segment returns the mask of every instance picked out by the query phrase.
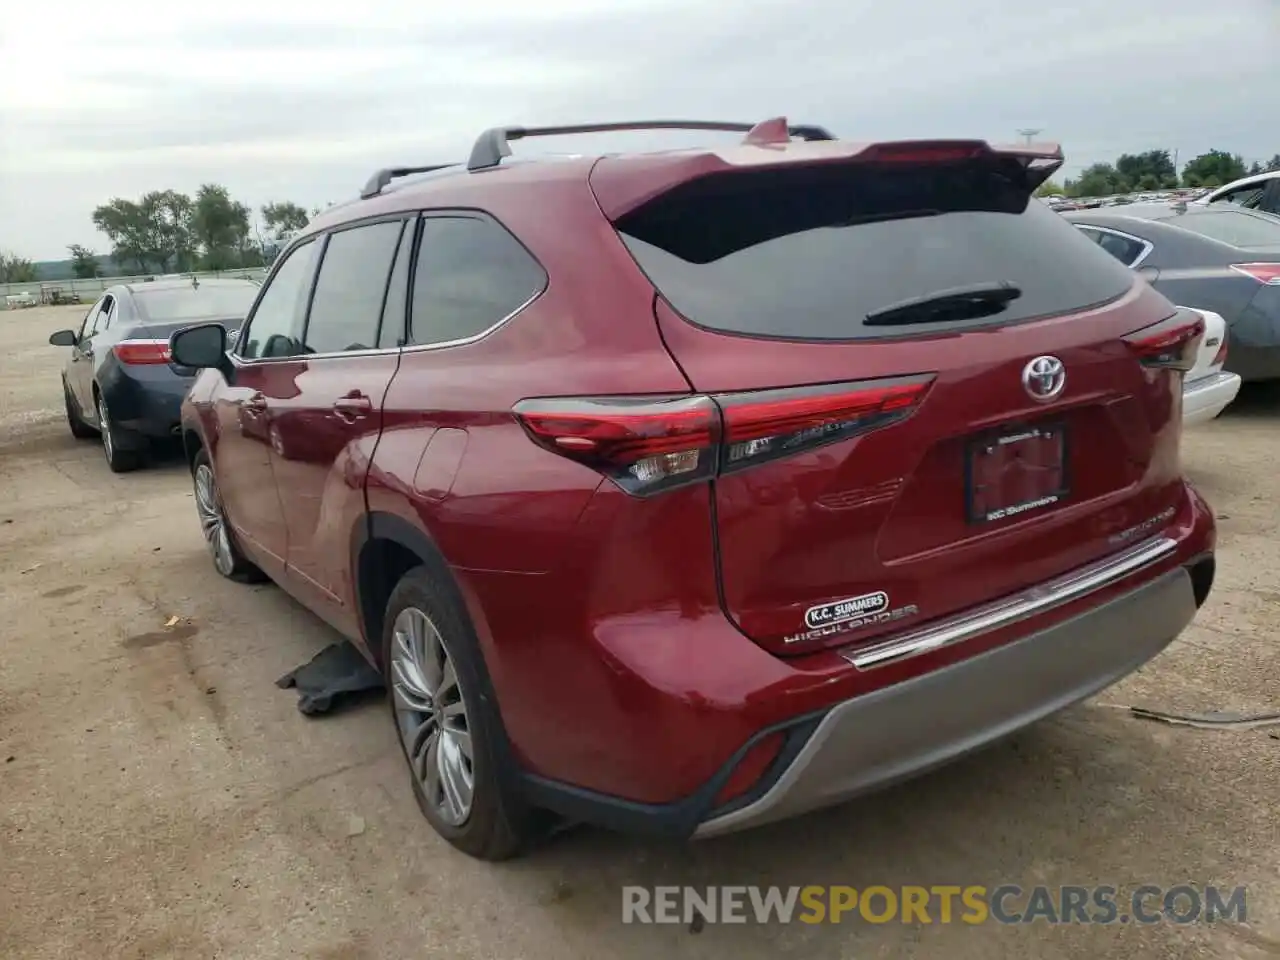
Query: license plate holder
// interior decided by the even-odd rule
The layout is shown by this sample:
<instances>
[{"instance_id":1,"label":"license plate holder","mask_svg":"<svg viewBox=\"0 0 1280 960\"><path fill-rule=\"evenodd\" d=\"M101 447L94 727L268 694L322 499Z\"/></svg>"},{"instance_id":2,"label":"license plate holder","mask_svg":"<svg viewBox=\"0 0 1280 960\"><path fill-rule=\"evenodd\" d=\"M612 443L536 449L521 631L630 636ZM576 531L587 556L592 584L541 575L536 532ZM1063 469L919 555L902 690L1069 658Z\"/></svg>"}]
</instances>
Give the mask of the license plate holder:
<instances>
[{"instance_id":1,"label":"license plate holder","mask_svg":"<svg viewBox=\"0 0 1280 960\"><path fill-rule=\"evenodd\" d=\"M966 497L968 521L973 524L983 524L1029 515L1061 503L1067 498L1069 491L1068 455L1069 447L1065 424L1059 423L1020 426L984 434L969 440L966 452Z\"/></svg>"}]
</instances>

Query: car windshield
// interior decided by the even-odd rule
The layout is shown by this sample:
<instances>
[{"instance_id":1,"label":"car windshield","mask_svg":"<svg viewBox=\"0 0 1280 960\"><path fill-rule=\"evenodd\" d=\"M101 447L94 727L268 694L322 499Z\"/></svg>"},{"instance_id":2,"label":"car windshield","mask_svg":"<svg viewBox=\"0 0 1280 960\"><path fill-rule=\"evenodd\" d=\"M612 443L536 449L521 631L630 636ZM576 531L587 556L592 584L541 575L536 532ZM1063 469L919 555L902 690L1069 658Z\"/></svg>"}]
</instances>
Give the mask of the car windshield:
<instances>
[{"instance_id":1,"label":"car windshield","mask_svg":"<svg viewBox=\"0 0 1280 960\"><path fill-rule=\"evenodd\" d=\"M247 281L242 284L202 284L196 287L188 286L135 290L134 298L144 322L159 323L206 319L243 319L248 312L259 290L258 285Z\"/></svg>"},{"instance_id":2,"label":"car windshield","mask_svg":"<svg viewBox=\"0 0 1280 960\"><path fill-rule=\"evenodd\" d=\"M1280 219L1265 213L1241 210L1214 210L1207 212L1170 218L1165 222L1209 238L1241 247L1280 247Z\"/></svg>"}]
</instances>

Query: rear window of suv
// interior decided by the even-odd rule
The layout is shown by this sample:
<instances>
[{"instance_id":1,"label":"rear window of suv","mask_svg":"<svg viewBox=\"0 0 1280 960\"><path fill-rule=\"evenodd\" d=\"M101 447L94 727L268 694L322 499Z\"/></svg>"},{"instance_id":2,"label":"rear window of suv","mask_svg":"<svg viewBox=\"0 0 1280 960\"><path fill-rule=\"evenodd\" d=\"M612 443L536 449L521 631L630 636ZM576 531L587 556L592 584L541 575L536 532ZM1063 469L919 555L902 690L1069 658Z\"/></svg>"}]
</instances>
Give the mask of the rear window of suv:
<instances>
[{"instance_id":1,"label":"rear window of suv","mask_svg":"<svg viewBox=\"0 0 1280 960\"><path fill-rule=\"evenodd\" d=\"M892 168L846 165L712 175L683 184L619 219L614 226L647 277L681 315L697 325L730 333L800 340L884 339L1007 324L1090 308L1122 296L1135 281L1129 271L1020 186L989 166ZM1022 295L991 315L888 326L865 324L866 315L904 301L953 288L1002 283L1017 285Z\"/></svg>"}]
</instances>

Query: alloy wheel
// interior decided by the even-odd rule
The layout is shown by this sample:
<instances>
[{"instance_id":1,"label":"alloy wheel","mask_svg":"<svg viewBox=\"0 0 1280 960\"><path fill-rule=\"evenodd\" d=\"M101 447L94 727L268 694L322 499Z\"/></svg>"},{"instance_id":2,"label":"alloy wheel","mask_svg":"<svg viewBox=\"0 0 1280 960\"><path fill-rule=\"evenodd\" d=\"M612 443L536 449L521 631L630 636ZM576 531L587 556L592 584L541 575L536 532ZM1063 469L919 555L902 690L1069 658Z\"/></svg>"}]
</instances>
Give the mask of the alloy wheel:
<instances>
[{"instance_id":1,"label":"alloy wheel","mask_svg":"<svg viewBox=\"0 0 1280 960\"><path fill-rule=\"evenodd\" d=\"M229 577L234 567L234 562L227 524L220 505L216 484L212 470L207 464L201 463L196 469L194 480L196 506L202 530L218 573Z\"/></svg>"},{"instance_id":2,"label":"alloy wheel","mask_svg":"<svg viewBox=\"0 0 1280 960\"><path fill-rule=\"evenodd\" d=\"M474 792L474 755L466 704L453 662L441 633L423 611L413 606L400 611L394 623L389 668L398 731L415 777L427 802L439 818L451 826L461 826L470 814Z\"/></svg>"}]
</instances>

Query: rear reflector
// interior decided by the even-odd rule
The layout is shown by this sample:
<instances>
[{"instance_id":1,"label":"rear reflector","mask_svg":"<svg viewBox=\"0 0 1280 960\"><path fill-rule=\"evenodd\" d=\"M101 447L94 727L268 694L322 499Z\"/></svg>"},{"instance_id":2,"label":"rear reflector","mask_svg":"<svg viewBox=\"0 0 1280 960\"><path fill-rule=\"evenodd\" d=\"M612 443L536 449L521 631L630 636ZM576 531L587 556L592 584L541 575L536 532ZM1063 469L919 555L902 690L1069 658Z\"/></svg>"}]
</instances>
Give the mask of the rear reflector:
<instances>
[{"instance_id":1,"label":"rear reflector","mask_svg":"<svg viewBox=\"0 0 1280 960\"><path fill-rule=\"evenodd\" d=\"M778 731L766 735L756 742L746 753L734 768L715 796L712 805L714 810L747 793L758 784L761 778L770 768L780 753L785 741L784 735Z\"/></svg>"},{"instance_id":2,"label":"rear reflector","mask_svg":"<svg viewBox=\"0 0 1280 960\"><path fill-rule=\"evenodd\" d=\"M531 439L541 447L600 471L632 495L644 496L866 433L906 418L919 406L934 378L930 375L708 396L564 398L523 400L512 409Z\"/></svg>"},{"instance_id":3,"label":"rear reflector","mask_svg":"<svg viewBox=\"0 0 1280 960\"><path fill-rule=\"evenodd\" d=\"M1205 320L1196 312L1180 310L1171 317L1126 336L1124 342L1145 367L1176 370L1186 372L1194 366L1200 343L1205 331Z\"/></svg>"},{"instance_id":4,"label":"rear reflector","mask_svg":"<svg viewBox=\"0 0 1280 960\"><path fill-rule=\"evenodd\" d=\"M133 365L165 364L170 361L169 344L167 340L127 340L116 344L113 348L113 352L117 359L124 364Z\"/></svg>"},{"instance_id":5,"label":"rear reflector","mask_svg":"<svg viewBox=\"0 0 1280 960\"><path fill-rule=\"evenodd\" d=\"M1267 262L1263 263L1255 263L1237 264L1231 265L1233 269L1254 279L1261 283L1269 285L1280 285L1280 262Z\"/></svg>"}]
</instances>

